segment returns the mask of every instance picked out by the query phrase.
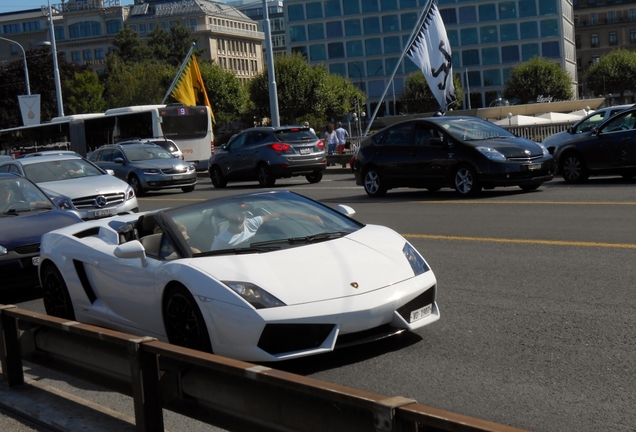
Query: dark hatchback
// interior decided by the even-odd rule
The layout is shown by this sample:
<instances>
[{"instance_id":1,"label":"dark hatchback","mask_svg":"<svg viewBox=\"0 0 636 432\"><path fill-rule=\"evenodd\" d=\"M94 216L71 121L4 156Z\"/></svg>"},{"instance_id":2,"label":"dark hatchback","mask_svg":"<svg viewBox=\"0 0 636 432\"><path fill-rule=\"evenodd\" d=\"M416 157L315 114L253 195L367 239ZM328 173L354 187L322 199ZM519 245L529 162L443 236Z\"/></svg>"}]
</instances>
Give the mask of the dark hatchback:
<instances>
[{"instance_id":1,"label":"dark hatchback","mask_svg":"<svg viewBox=\"0 0 636 432\"><path fill-rule=\"evenodd\" d=\"M27 178L7 173L0 173L0 272L2 279L0 290L7 289L18 289L34 287L39 285L38 273L39 255L41 236L47 232L83 221L74 214L60 209L33 183Z\"/></svg>"},{"instance_id":2,"label":"dark hatchback","mask_svg":"<svg viewBox=\"0 0 636 432\"><path fill-rule=\"evenodd\" d=\"M404 121L383 129L363 141L358 151L354 165L356 184L364 186L366 193L371 196L383 196L388 189L400 187L426 188L430 191L436 191L444 187L454 188L461 196L477 195L482 188L491 189L496 187L517 186L526 191L535 190L545 182L552 180L555 170L554 160L545 147L540 144L517 136L487 121L475 117L461 116L441 116Z\"/></svg>"},{"instance_id":3,"label":"dark hatchback","mask_svg":"<svg viewBox=\"0 0 636 432\"><path fill-rule=\"evenodd\" d=\"M592 175L619 175L627 179L636 178L636 125L636 107L621 112L606 120L596 128L558 146L554 155L558 165L558 171L567 183L578 183L586 181Z\"/></svg>"},{"instance_id":4,"label":"dark hatchback","mask_svg":"<svg viewBox=\"0 0 636 432\"><path fill-rule=\"evenodd\" d=\"M216 188L224 188L229 181L246 181L257 180L262 187L273 187L277 178L288 178L294 176L305 176L310 183L316 183L321 180L327 165L324 143L305 126L283 126L279 127L257 127L244 130L231 138L227 143L219 147L215 147L215 152L209 159L208 170L212 183Z\"/></svg>"}]
</instances>

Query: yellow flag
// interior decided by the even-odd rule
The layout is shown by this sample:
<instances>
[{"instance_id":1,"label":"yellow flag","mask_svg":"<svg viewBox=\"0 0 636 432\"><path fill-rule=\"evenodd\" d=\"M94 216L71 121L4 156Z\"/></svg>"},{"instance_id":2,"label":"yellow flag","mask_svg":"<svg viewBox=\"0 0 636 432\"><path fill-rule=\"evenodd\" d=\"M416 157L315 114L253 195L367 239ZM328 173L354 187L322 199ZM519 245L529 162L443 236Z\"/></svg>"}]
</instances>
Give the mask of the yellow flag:
<instances>
[{"instance_id":1,"label":"yellow flag","mask_svg":"<svg viewBox=\"0 0 636 432\"><path fill-rule=\"evenodd\" d=\"M171 94L177 101L187 106L204 105L209 107L212 120L215 124L215 120L212 108L207 95L196 57L192 55L189 60Z\"/></svg>"}]
</instances>

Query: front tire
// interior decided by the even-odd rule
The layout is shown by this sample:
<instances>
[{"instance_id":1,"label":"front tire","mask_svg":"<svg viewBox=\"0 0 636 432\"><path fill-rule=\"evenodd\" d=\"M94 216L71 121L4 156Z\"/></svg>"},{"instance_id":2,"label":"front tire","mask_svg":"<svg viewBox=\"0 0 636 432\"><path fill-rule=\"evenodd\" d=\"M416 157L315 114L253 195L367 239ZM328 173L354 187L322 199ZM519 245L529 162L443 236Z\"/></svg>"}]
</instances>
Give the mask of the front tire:
<instances>
[{"instance_id":1,"label":"front tire","mask_svg":"<svg viewBox=\"0 0 636 432\"><path fill-rule=\"evenodd\" d=\"M208 330L202 314L193 297L187 289L181 285L176 285L169 289L165 296L163 311L163 316L166 334L170 343L176 345L201 351L212 353L212 348Z\"/></svg>"},{"instance_id":2,"label":"front tire","mask_svg":"<svg viewBox=\"0 0 636 432\"><path fill-rule=\"evenodd\" d=\"M264 164L260 164L258 168L258 180L261 187L273 187L276 180L272 173L270 167Z\"/></svg>"},{"instance_id":3,"label":"front tire","mask_svg":"<svg viewBox=\"0 0 636 432\"><path fill-rule=\"evenodd\" d=\"M587 180L589 174L585 162L582 157L575 153L569 153L564 156L560 165L560 172L564 179L568 183L581 183Z\"/></svg>"},{"instance_id":4,"label":"front tire","mask_svg":"<svg viewBox=\"0 0 636 432\"><path fill-rule=\"evenodd\" d=\"M210 168L210 172L209 173L211 180L212 183L215 188L222 188L226 187L227 183L227 179L226 178L223 174L221 170L218 166L214 166Z\"/></svg>"},{"instance_id":5,"label":"front tire","mask_svg":"<svg viewBox=\"0 0 636 432\"><path fill-rule=\"evenodd\" d=\"M67 286L61 274L55 265L49 264L44 269L41 274L42 278L42 286L43 300L46 312L48 315L69 320L75 320L74 310Z\"/></svg>"},{"instance_id":6,"label":"front tire","mask_svg":"<svg viewBox=\"0 0 636 432\"><path fill-rule=\"evenodd\" d=\"M474 196L478 195L482 188L481 184L478 178L475 170L470 166L466 165L458 168L455 173L453 180L453 186L458 194L462 196Z\"/></svg>"},{"instance_id":7,"label":"front tire","mask_svg":"<svg viewBox=\"0 0 636 432\"><path fill-rule=\"evenodd\" d=\"M145 192L138 177L135 175L131 175L129 179L129 183L134 190L135 191L135 195L140 196L144 196Z\"/></svg>"},{"instance_id":8,"label":"front tire","mask_svg":"<svg viewBox=\"0 0 636 432\"><path fill-rule=\"evenodd\" d=\"M313 184L321 181L323 177L323 173L319 171L317 171L313 173L305 176L308 182Z\"/></svg>"},{"instance_id":9,"label":"front tire","mask_svg":"<svg viewBox=\"0 0 636 432\"><path fill-rule=\"evenodd\" d=\"M385 195L388 189L386 185L384 180L377 169L372 167L366 170L364 177L364 184L365 192L370 196L375 197L379 197Z\"/></svg>"}]
</instances>

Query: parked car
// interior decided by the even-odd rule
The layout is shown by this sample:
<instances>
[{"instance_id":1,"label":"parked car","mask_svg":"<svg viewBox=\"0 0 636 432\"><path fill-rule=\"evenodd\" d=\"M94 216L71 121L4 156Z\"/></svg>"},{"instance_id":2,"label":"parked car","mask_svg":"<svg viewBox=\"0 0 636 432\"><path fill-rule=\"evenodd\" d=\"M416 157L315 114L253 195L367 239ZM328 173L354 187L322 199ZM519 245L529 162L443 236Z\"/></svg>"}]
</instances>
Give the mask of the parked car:
<instances>
[{"instance_id":1,"label":"parked car","mask_svg":"<svg viewBox=\"0 0 636 432\"><path fill-rule=\"evenodd\" d=\"M81 156L80 154L74 151L68 150L47 150L43 151L38 151L30 153L25 153L21 154L18 158L22 158L42 156L61 155L70 155Z\"/></svg>"},{"instance_id":2,"label":"parked car","mask_svg":"<svg viewBox=\"0 0 636 432\"><path fill-rule=\"evenodd\" d=\"M461 116L438 116L404 121L383 129L363 140L356 156L354 171L357 185L363 185L367 194L374 197L384 195L389 189L401 187L426 188L432 192L444 187L454 188L461 196L477 195L483 188L518 186L527 191L535 190L544 182L552 180L555 169L554 160L545 147L535 142L519 137L492 123L475 117Z\"/></svg>"},{"instance_id":3,"label":"parked car","mask_svg":"<svg viewBox=\"0 0 636 432\"><path fill-rule=\"evenodd\" d=\"M197 177L195 166L191 163L176 159L172 154L156 144L145 142L147 143L115 144L105 145L100 147L89 156L89 160L104 169L112 170L117 177L129 183L134 189L136 194L140 196L151 190L159 190L181 188L183 192L192 192L195 188Z\"/></svg>"},{"instance_id":4,"label":"parked car","mask_svg":"<svg viewBox=\"0 0 636 432\"><path fill-rule=\"evenodd\" d=\"M35 157L20 158L10 161L0 163L0 172L6 172L18 174L26 177L35 183L62 209L73 213L85 220L138 212L138 203L133 188L82 157L70 154L59 155L55 154Z\"/></svg>"},{"instance_id":5,"label":"parked car","mask_svg":"<svg viewBox=\"0 0 636 432\"><path fill-rule=\"evenodd\" d=\"M133 139L121 141L116 143L122 145L144 143L152 143L158 145L166 150L171 153L174 157L179 159L184 160L184 156L182 152L178 146L174 141L168 139L162 138L151 138L147 139Z\"/></svg>"},{"instance_id":6,"label":"parked car","mask_svg":"<svg viewBox=\"0 0 636 432\"><path fill-rule=\"evenodd\" d=\"M558 171L568 183L582 183L592 175L619 175L627 179L636 178L636 153L634 146L636 139L636 107L623 111L609 118L589 132L578 134L577 137L561 144L556 149L555 156L558 166Z\"/></svg>"},{"instance_id":7,"label":"parked car","mask_svg":"<svg viewBox=\"0 0 636 432\"><path fill-rule=\"evenodd\" d=\"M224 188L229 181L246 181L257 180L262 187L272 187L277 179L295 176L305 176L310 183L320 182L327 165L324 143L305 126L283 126L279 127L259 127L247 129L233 136L228 143L215 148L215 152L209 159L208 170L212 183L216 188Z\"/></svg>"},{"instance_id":8,"label":"parked car","mask_svg":"<svg viewBox=\"0 0 636 432\"><path fill-rule=\"evenodd\" d=\"M566 130L552 135L542 140L542 144L547 148L550 153L554 155L556 148L562 144L578 137L579 134L591 132L594 128L599 126L602 122L624 110L636 106L632 104L628 104L602 108L592 112L575 123Z\"/></svg>"},{"instance_id":9,"label":"parked car","mask_svg":"<svg viewBox=\"0 0 636 432\"><path fill-rule=\"evenodd\" d=\"M10 155L0 155L0 162L9 161L15 159Z\"/></svg>"},{"instance_id":10,"label":"parked car","mask_svg":"<svg viewBox=\"0 0 636 432\"><path fill-rule=\"evenodd\" d=\"M363 224L352 219L353 209L342 205L336 210L289 191L272 191L224 197L174 208L86 223L80 229L64 228L45 235L42 241L40 270L45 310L51 315L135 334L151 336L163 341L242 360L277 361L329 352L338 347L362 343L421 328L438 320L440 316L436 298L436 278L426 261L407 240L389 228ZM87 297L87 279L91 293Z\"/></svg>"},{"instance_id":11,"label":"parked car","mask_svg":"<svg viewBox=\"0 0 636 432\"><path fill-rule=\"evenodd\" d=\"M14 174L0 173L0 273L2 277L1 289L19 289L38 286L39 282L37 270L39 262L40 239L44 233L83 221L77 215L60 210L36 185L26 178Z\"/></svg>"}]
</instances>

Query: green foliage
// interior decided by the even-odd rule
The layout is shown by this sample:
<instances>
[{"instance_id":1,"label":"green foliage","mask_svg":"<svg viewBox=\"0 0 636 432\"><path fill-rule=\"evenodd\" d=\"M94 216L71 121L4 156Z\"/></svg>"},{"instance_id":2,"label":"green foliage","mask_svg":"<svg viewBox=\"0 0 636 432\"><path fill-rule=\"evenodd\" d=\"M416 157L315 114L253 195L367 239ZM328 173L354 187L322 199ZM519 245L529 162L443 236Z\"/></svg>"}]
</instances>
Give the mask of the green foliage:
<instances>
[{"instance_id":1,"label":"green foliage","mask_svg":"<svg viewBox=\"0 0 636 432\"><path fill-rule=\"evenodd\" d=\"M504 97L509 100L517 100L522 104L536 102L538 96L542 95L546 97L550 96L557 100L571 100L574 96L572 89L572 80L568 73L562 69L560 65L552 61L541 58L535 56L528 61L513 69L508 82L504 90Z\"/></svg>"},{"instance_id":2,"label":"green foliage","mask_svg":"<svg viewBox=\"0 0 636 432\"><path fill-rule=\"evenodd\" d=\"M633 92L636 90L636 53L623 49L616 49L601 58L599 62L591 66L585 73L587 87L593 91L596 95L605 95L609 93L620 93L621 99L626 90Z\"/></svg>"},{"instance_id":3,"label":"green foliage","mask_svg":"<svg viewBox=\"0 0 636 432\"><path fill-rule=\"evenodd\" d=\"M411 74L406 78L404 90L399 99L406 109L407 113L427 113L439 111L440 107L439 103L432 93L428 84L422 71L418 71ZM457 97L457 101L452 105L447 108L452 109L456 109L462 106L463 92L460 79L457 75L453 74L453 81Z\"/></svg>"},{"instance_id":4,"label":"green foliage","mask_svg":"<svg viewBox=\"0 0 636 432\"><path fill-rule=\"evenodd\" d=\"M99 81L97 74L93 71L88 70L84 72L74 74L74 79L65 81L67 91L64 95L66 98L66 106L67 114L97 113L105 111L108 108L105 100L103 99L104 87Z\"/></svg>"},{"instance_id":5,"label":"green foliage","mask_svg":"<svg viewBox=\"0 0 636 432\"><path fill-rule=\"evenodd\" d=\"M113 54L117 55L123 62L136 62L143 61L149 58L151 54L150 50L143 42L137 33L129 27L125 27L117 33L113 42L114 49Z\"/></svg>"}]
</instances>

